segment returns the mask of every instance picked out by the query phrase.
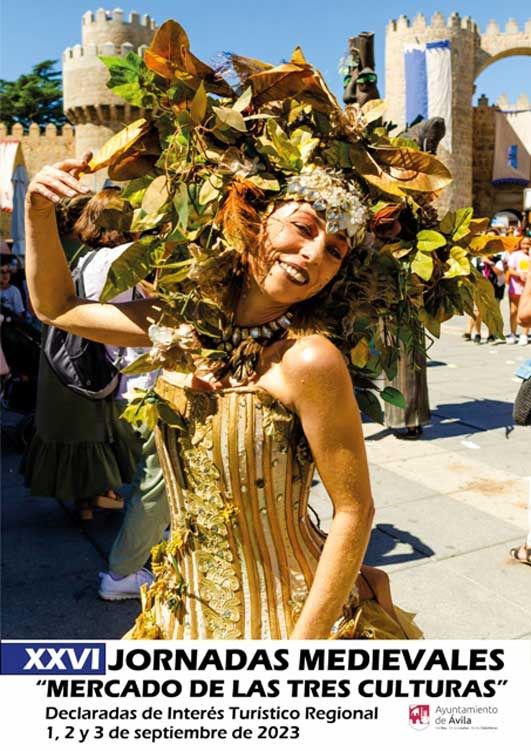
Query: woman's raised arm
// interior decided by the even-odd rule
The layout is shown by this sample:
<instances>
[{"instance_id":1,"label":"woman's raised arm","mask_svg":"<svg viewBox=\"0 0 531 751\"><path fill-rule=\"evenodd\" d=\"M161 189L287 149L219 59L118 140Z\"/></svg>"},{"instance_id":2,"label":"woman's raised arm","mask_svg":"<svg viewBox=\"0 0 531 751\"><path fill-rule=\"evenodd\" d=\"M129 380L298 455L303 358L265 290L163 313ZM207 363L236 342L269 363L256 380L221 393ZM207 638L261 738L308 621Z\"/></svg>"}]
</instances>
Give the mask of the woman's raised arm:
<instances>
[{"instance_id":1,"label":"woman's raised arm","mask_svg":"<svg viewBox=\"0 0 531 751\"><path fill-rule=\"evenodd\" d=\"M159 320L161 311L156 301L142 300L119 304L101 304L80 299L76 295L74 286L58 234L54 205L65 197L70 197L88 190L78 179L79 174L86 169L92 154L88 153L78 160L66 160L44 168L31 180L26 197L26 273L29 292L35 314L44 322L106 344L129 346L147 346L150 342L146 332L150 324Z\"/></svg>"},{"instance_id":2,"label":"woman's raised arm","mask_svg":"<svg viewBox=\"0 0 531 751\"><path fill-rule=\"evenodd\" d=\"M334 516L329 533L321 554L311 589L291 638L296 639L316 639L329 637L331 627L339 616L359 573L368 543L374 512L360 416L348 370L339 351L325 337L313 336L295 344L284 356L282 366L294 397L292 405L299 415L322 481L334 505Z\"/></svg>"}]
</instances>

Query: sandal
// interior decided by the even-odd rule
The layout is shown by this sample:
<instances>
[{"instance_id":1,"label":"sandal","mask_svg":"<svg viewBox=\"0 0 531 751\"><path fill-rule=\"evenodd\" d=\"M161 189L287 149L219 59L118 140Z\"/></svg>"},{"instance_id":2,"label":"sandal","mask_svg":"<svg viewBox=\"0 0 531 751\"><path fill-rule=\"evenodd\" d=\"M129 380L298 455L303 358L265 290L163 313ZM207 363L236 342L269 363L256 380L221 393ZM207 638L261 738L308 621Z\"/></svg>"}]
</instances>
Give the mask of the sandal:
<instances>
[{"instance_id":1,"label":"sandal","mask_svg":"<svg viewBox=\"0 0 531 751\"><path fill-rule=\"evenodd\" d=\"M94 516L94 509L105 509L118 511L124 509L124 499L119 495L110 489L106 494L99 495L86 499L77 499L75 503L80 521L92 521Z\"/></svg>"},{"instance_id":2,"label":"sandal","mask_svg":"<svg viewBox=\"0 0 531 751\"><path fill-rule=\"evenodd\" d=\"M111 490L108 490L106 494L94 496L91 500L91 504L93 508L116 510L122 510L124 507L124 499L118 494Z\"/></svg>"},{"instance_id":3,"label":"sandal","mask_svg":"<svg viewBox=\"0 0 531 751\"><path fill-rule=\"evenodd\" d=\"M525 565L531 565L531 547L528 547L525 543L519 547L511 548L510 553L511 558ZM519 552L524 551L525 558L520 557Z\"/></svg>"}]
</instances>

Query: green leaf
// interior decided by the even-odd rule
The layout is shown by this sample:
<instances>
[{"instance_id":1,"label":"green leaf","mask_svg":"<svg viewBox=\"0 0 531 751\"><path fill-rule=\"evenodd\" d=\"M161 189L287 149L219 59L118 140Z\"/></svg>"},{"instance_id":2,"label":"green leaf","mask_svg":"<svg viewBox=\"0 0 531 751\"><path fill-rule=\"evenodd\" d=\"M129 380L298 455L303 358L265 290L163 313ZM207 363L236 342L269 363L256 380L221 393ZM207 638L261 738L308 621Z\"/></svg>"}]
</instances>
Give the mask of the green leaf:
<instances>
[{"instance_id":1,"label":"green leaf","mask_svg":"<svg viewBox=\"0 0 531 751\"><path fill-rule=\"evenodd\" d=\"M233 105L233 109L239 112L241 112L247 108L251 102L252 96L252 87L248 86L245 90L235 103Z\"/></svg>"},{"instance_id":2,"label":"green leaf","mask_svg":"<svg viewBox=\"0 0 531 751\"><path fill-rule=\"evenodd\" d=\"M274 191L276 192L280 190L280 184L277 179L263 173L249 176L247 180L251 182L263 190Z\"/></svg>"},{"instance_id":3,"label":"green leaf","mask_svg":"<svg viewBox=\"0 0 531 751\"><path fill-rule=\"evenodd\" d=\"M158 410L156 404L139 399L135 399L129 404L121 414L121 418L129 422L135 427L139 428L145 426L150 430L154 430L157 424L159 416Z\"/></svg>"},{"instance_id":4,"label":"green leaf","mask_svg":"<svg viewBox=\"0 0 531 751\"><path fill-rule=\"evenodd\" d=\"M133 52L129 52L125 57L109 56L100 56L100 60L109 68L110 74L107 86L117 95L136 106L142 106L145 92L141 85L140 78L143 63L140 57Z\"/></svg>"},{"instance_id":5,"label":"green leaf","mask_svg":"<svg viewBox=\"0 0 531 751\"><path fill-rule=\"evenodd\" d=\"M121 195L124 198L135 208L140 208L144 194L146 190L153 178L147 174L146 176L130 180L122 190Z\"/></svg>"},{"instance_id":6,"label":"green leaf","mask_svg":"<svg viewBox=\"0 0 531 751\"><path fill-rule=\"evenodd\" d=\"M319 143L319 139L312 137L312 133L308 130L301 128L294 130L291 136L291 141L297 146L303 163L305 164L308 162Z\"/></svg>"},{"instance_id":7,"label":"green leaf","mask_svg":"<svg viewBox=\"0 0 531 751\"><path fill-rule=\"evenodd\" d=\"M213 201L219 199L221 193L221 189L223 185L223 180L218 175L212 174L205 179L199 192L198 199L199 203L204 206Z\"/></svg>"},{"instance_id":8,"label":"green leaf","mask_svg":"<svg viewBox=\"0 0 531 751\"><path fill-rule=\"evenodd\" d=\"M201 82L195 94L190 107L190 115L193 122L197 124L201 123L205 116L207 108L207 97L203 81Z\"/></svg>"},{"instance_id":9,"label":"green leaf","mask_svg":"<svg viewBox=\"0 0 531 751\"><path fill-rule=\"evenodd\" d=\"M361 411L374 421L381 424L384 418L382 407L378 399L371 391L356 389L355 393L358 404Z\"/></svg>"},{"instance_id":10,"label":"green leaf","mask_svg":"<svg viewBox=\"0 0 531 751\"><path fill-rule=\"evenodd\" d=\"M178 217L178 224L181 231L185 232L188 226L189 210L189 197L187 187L185 183L181 183L178 188L174 196L173 201Z\"/></svg>"},{"instance_id":11,"label":"green leaf","mask_svg":"<svg viewBox=\"0 0 531 751\"><path fill-rule=\"evenodd\" d=\"M135 210L133 220L131 224L130 231L134 233L139 233L153 230L161 224L166 219L166 213L158 213L146 214L141 208Z\"/></svg>"},{"instance_id":12,"label":"green leaf","mask_svg":"<svg viewBox=\"0 0 531 751\"><path fill-rule=\"evenodd\" d=\"M471 207L459 209L455 212L448 212L440 223L439 229L447 235L451 235L454 241L461 239L468 234L471 221L473 217L473 209Z\"/></svg>"},{"instance_id":13,"label":"green leaf","mask_svg":"<svg viewBox=\"0 0 531 751\"><path fill-rule=\"evenodd\" d=\"M127 375L137 375L146 373L152 371L156 367L149 353L144 353L137 358L131 363L121 370L120 372Z\"/></svg>"},{"instance_id":14,"label":"green leaf","mask_svg":"<svg viewBox=\"0 0 531 751\"><path fill-rule=\"evenodd\" d=\"M275 120L269 120L266 127L274 150L275 151L281 166L298 171L302 168L302 163L300 151L297 147L288 137Z\"/></svg>"},{"instance_id":15,"label":"green leaf","mask_svg":"<svg viewBox=\"0 0 531 751\"><path fill-rule=\"evenodd\" d=\"M421 230L417 235L417 246L420 251L431 252L439 248L444 247L447 243L447 239L440 233L434 230Z\"/></svg>"},{"instance_id":16,"label":"green leaf","mask_svg":"<svg viewBox=\"0 0 531 751\"><path fill-rule=\"evenodd\" d=\"M159 280L159 285L166 286L169 284L176 284L184 280L188 276L192 262L191 258L174 265L173 266L177 265L181 267L172 273L162 274Z\"/></svg>"},{"instance_id":17,"label":"green leaf","mask_svg":"<svg viewBox=\"0 0 531 751\"><path fill-rule=\"evenodd\" d=\"M386 386L380 393L381 398L385 401L401 409L405 409L406 405L406 401L404 395L397 389L390 386Z\"/></svg>"},{"instance_id":18,"label":"green leaf","mask_svg":"<svg viewBox=\"0 0 531 751\"><path fill-rule=\"evenodd\" d=\"M465 237L469 232L470 223L473 217L473 208L471 207L458 209L456 212L454 224L453 240L456 242Z\"/></svg>"},{"instance_id":19,"label":"green leaf","mask_svg":"<svg viewBox=\"0 0 531 751\"><path fill-rule=\"evenodd\" d=\"M241 113L232 108L219 107L213 106L212 108L219 122L241 132L247 132L247 128L243 117Z\"/></svg>"},{"instance_id":20,"label":"green leaf","mask_svg":"<svg viewBox=\"0 0 531 751\"><path fill-rule=\"evenodd\" d=\"M425 281L429 281L433 273L434 264L433 263L433 259L430 253L424 252L419 250L414 257L411 268L412 272L416 274Z\"/></svg>"},{"instance_id":21,"label":"green leaf","mask_svg":"<svg viewBox=\"0 0 531 751\"><path fill-rule=\"evenodd\" d=\"M155 237L144 237L131 244L110 266L105 284L100 297L100 302L107 302L123 292L133 288L139 282L146 278L151 270L151 262L153 250L160 241Z\"/></svg>"},{"instance_id":22,"label":"green leaf","mask_svg":"<svg viewBox=\"0 0 531 751\"><path fill-rule=\"evenodd\" d=\"M453 278L459 276L467 276L470 272L471 268L467 250L457 245L452 247L448 261L448 269L444 274L444 278Z\"/></svg>"}]
</instances>

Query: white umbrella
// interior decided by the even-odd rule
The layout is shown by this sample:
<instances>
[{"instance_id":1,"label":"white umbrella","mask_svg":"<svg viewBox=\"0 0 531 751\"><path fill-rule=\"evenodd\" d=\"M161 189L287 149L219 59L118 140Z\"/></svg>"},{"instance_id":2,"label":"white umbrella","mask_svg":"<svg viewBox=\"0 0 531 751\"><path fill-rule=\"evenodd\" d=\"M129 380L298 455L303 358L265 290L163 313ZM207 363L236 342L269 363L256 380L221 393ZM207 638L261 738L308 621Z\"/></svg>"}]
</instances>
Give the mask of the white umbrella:
<instances>
[{"instance_id":1,"label":"white umbrella","mask_svg":"<svg viewBox=\"0 0 531 751\"><path fill-rule=\"evenodd\" d=\"M12 250L13 254L21 256L25 255L25 238L24 215L24 207L25 197L28 185L28 178L26 170L23 165L18 165L15 170L12 177L13 189L13 209L11 225L12 229L13 246Z\"/></svg>"}]
</instances>

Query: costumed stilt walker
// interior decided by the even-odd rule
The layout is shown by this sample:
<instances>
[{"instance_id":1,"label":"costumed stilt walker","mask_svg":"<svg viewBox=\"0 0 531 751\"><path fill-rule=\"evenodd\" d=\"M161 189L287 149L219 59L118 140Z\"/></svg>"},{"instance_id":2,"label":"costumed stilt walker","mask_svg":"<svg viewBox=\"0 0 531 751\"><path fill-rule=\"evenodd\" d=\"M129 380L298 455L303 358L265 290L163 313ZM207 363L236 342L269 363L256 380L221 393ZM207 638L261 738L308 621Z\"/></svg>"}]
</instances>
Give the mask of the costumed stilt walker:
<instances>
[{"instance_id":1,"label":"costumed stilt walker","mask_svg":"<svg viewBox=\"0 0 531 751\"><path fill-rule=\"evenodd\" d=\"M146 109L146 116L112 138L93 160L70 161L46 168L30 184L27 213L29 242L28 278L35 309L43 319L101 342L153 346L128 372L164 368L164 373L152 391L140 393L125 412L129 420L156 425L156 439L170 505L172 537L152 550L155 583L143 593L143 610L129 636L136 638L190 639L345 638L415 638L421 634L409 615L393 605L386 574L362 565L374 515L359 409L382 418L373 379L396 366L397 332L421 322L432 330L453 313L471 309L475 297L495 332L502 327L490 286L469 264L477 244L487 253L493 238L477 235L481 227L466 210L437 221L429 200L451 180L447 169L433 157L390 138L381 120L385 105L380 101L341 108L319 74L296 49L290 62L276 66L230 54L224 71L215 71L192 55L185 31L173 20L160 27L143 61L131 56L130 95ZM149 231L112 266L100 305L76 299L67 270L55 246L52 202L69 190L80 191L79 173L107 166L112 179L131 180L124 194L134 209L132 231ZM328 536L309 518L307 502L315 465L335 507ZM113 306L104 302L154 272L154 299ZM402 231L389 243L366 230L383 214L400 216ZM401 404L402 396L393 388L382 391L383 398ZM108 60L113 87L121 60Z\"/></svg>"}]
</instances>

